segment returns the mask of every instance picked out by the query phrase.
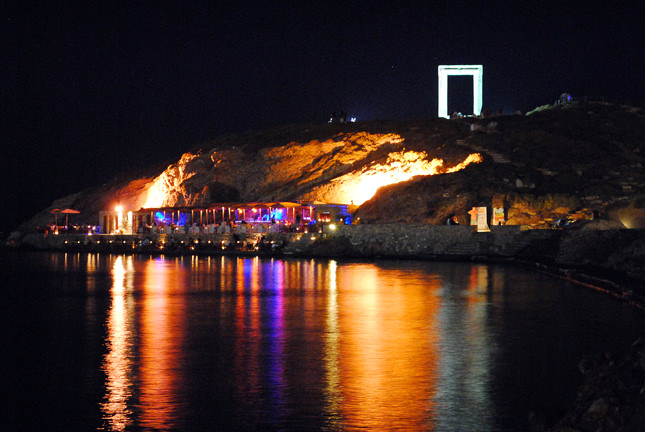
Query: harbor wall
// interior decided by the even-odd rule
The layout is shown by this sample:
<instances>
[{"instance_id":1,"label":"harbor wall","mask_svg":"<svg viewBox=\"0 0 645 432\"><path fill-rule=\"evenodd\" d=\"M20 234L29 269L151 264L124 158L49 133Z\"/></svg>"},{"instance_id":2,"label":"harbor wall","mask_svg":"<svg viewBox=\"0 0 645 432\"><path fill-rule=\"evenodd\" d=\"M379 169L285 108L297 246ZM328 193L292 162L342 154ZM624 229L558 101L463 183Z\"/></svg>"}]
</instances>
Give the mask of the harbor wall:
<instances>
[{"instance_id":1,"label":"harbor wall","mask_svg":"<svg viewBox=\"0 0 645 432\"><path fill-rule=\"evenodd\" d=\"M366 224L362 225L341 225L332 229L330 225L324 225L310 233L251 233L193 234L81 235L50 235L46 237L36 233L25 236L22 242L28 247L46 250L73 250L125 252L134 251L196 252L215 253L225 251L252 252L261 250L256 245L262 246L262 251L288 255L354 257L433 258L505 258L531 256L541 253L552 257L557 251L557 244L562 231L556 230L527 230L519 226L493 226L490 232L478 232L473 226L442 226L422 224Z\"/></svg>"},{"instance_id":2,"label":"harbor wall","mask_svg":"<svg viewBox=\"0 0 645 432\"><path fill-rule=\"evenodd\" d=\"M474 226L444 226L421 224L380 224L372 225L340 226L330 237L346 238L353 252L360 256L409 257L454 257L458 258L469 257L513 257L526 254L526 249L535 244L544 242L557 244L561 231L557 230L527 230L519 226L502 226L492 227L490 232L478 232Z\"/></svg>"}]
</instances>

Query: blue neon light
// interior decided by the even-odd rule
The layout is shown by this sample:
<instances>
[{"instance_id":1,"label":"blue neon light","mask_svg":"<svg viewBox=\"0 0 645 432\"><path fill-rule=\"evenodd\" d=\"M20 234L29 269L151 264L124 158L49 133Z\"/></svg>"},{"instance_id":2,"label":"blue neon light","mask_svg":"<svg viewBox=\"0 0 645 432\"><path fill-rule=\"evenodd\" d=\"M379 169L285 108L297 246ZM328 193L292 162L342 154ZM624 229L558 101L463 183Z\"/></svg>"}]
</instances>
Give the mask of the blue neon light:
<instances>
[{"instance_id":1,"label":"blue neon light","mask_svg":"<svg viewBox=\"0 0 645 432\"><path fill-rule=\"evenodd\" d=\"M157 211L154 215L155 222L167 224L170 224L172 221L172 219L168 217L164 217L164 213L159 211ZM184 226L187 222L187 214L180 213L179 218L179 220L174 222L176 225L180 226Z\"/></svg>"},{"instance_id":2,"label":"blue neon light","mask_svg":"<svg viewBox=\"0 0 645 432\"><path fill-rule=\"evenodd\" d=\"M159 212L155 212L155 221L164 223L168 223L168 222L167 218L164 217L164 213L157 211Z\"/></svg>"}]
</instances>

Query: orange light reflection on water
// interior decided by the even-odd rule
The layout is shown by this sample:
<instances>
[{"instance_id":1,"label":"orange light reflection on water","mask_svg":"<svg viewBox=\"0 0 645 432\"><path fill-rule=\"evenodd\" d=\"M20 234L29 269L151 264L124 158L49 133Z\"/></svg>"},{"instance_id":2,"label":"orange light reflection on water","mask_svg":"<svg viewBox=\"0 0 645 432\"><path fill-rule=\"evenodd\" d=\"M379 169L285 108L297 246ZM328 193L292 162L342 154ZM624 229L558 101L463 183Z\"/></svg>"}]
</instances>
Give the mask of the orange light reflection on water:
<instances>
[{"instance_id":1,"label":"orange light reflection on water","mask_svg":"<svg viewBox=\"0 0 645 432\"><path fill-rule=\"evenodd\" d=\"M107 321L106 355L102 366L106 374L106 395L101 406L106 429L120 431L136 427L148 430L180 430L186 407L185 344L193 341L187 329L195 297L187 296L186 290L220 290L223 296L207 297L230 320L224 326L231 334L231 388L237 416L249 416L249 426L263 415L275 416L277 421L286 416L305 398L320 398L318 408L324 411L324 425L331 430L354 429L381 430L389 429L450 430L464 425L441 416L446 404L464 404L484 416L490 404L488 392L491 352L485 329L487 296L497 295L489 287L504 287L485 266L472 266L460 275L460 282L447 289L437 274L362 263L339 263L333 260L265 260L257 258L185 258L157 258L139 262L135 273L133 257L116 257L112 264L111 306ZM457 393L463 400L446 399ZM140 287L139 295L133 295L134 286Z\"/></svg>"},{"instance_id":2,"label":"orange light reflection on water","mask_svg":"<svg viewBox=\"0 0 645 432\"><path fill-rule=\"evenodd\" d=\"M162 257L147 262L144 269L143 296L141 302L139 342L140 352L140 375L139 392L140 426L147 429L177 429L180 413L182 396L178 390L182 387L181 376L182 342L185 336L185 298L183 292L173 293L173 290L186 286L189 273L175 260L166 260Z\"/></svg>"},{"instance_id":3,"label":"orange light reflection on water","mask_svg":"<svg viewBox=\"0 0 645 432\"><path fill-rule=\"evenodd\" d=\"M345 424L353 428L372 430L396 429L398 425L406 428L426 430L430 425L434 410L433 398L437 380L439 334L435 331L439 302L437 298L427 294L438 287L438 282L424 285L412 280L407 285L401 275L383 275L377 267L369 265L356 265L338 270L338 304L331 303L331 314L338 310L339 319L337 324L342 330L345 340L340 343L338 350L338 371L329 371L331 388L340 388L342 400L340 407Z\"/></svg>"}]
</instances>

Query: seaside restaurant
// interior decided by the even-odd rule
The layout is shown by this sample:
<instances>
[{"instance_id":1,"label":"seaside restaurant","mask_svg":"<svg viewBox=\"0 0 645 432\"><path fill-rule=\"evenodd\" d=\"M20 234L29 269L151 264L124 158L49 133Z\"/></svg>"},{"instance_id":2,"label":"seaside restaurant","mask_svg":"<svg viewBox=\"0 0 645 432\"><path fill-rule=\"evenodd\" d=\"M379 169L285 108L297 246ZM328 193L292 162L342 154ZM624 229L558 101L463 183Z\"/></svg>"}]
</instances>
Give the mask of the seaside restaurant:
<instances>
[{"instance_id":1,"label":"seaside restaurant","mask_svg":"<svg viewBox=\"0 0 645 432\"><path fill-rule=\"evenodd\" d=\"M242 226L256 232L268 232L274 225L294 229L318 222L323 223L340 221L351 224L346 205L287 202L253 202L249 203L217 203L204 207L172 207L148 209L142 208L136 211L125 211L118 205L114 210L100 211L99 216L100 234L139 234L156 232L224 232L217 229L227 225L231 228Z\"/></svg>"}]
</instances>

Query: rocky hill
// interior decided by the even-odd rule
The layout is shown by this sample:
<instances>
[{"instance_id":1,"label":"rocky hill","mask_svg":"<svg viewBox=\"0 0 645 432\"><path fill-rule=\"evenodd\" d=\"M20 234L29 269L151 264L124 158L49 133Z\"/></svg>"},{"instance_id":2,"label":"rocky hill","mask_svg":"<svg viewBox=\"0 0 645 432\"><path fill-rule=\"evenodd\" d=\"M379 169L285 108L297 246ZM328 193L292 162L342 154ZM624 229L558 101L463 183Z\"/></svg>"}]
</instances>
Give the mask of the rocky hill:
<instances>
[{"instance_id":1,"label":"rocky hill","mask_svg":"<svg viewBox=\"0 0 645 432\"><path fill-rule=\"evenodd\" d=\"M374 198L359 208L359 214L363 220L375 221L394 220L405 222L412 220L440 223L450 213L466 220L466 212L473 206L505 207L508 224L545 225L563 215L575 215L576 219L594 217L610 220L629 228L645 227L645 181L643 167L645 120L644 111L638 108L608 104L570 104L544 109L527 116L508 116L468 121L470 133L454 142L456 146L484 154L484 162L450 175L414 178L410 181L382 188Z\"/></svg>"},{"instance_id":2,"label":"rocky hill","mask_svg":"<svg viewBox=\"0 0 645 432\"><path fill-rule=\"evenodd\" d=\"M518 115L450 120L433 118L404 121L377 121L337 124L287 126L264 131L220 137L183 155L179 160L169 166L111 179L101 187L87 190L57 200L18 229L23 233L51 222L53 208L73 208L82 212L73 218L74 223L97 224L99 211L121 204L126 209L172 206L204 206L214 202L286 201L293 200L354 204L356 215L363 223L418 222L440 224L453 214L463 223L468 220L467 212L472 206L505 207L507 223L544 226L563 216L603 219L612 226L645 227L645 181L643 169L643 155L645 151L645 112L642 108L606 103L574 103L565 105L542 107L529 115Z\"/></svg>"}]
</instances>

